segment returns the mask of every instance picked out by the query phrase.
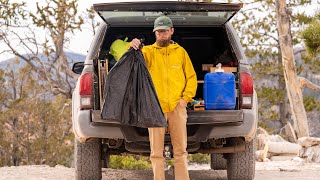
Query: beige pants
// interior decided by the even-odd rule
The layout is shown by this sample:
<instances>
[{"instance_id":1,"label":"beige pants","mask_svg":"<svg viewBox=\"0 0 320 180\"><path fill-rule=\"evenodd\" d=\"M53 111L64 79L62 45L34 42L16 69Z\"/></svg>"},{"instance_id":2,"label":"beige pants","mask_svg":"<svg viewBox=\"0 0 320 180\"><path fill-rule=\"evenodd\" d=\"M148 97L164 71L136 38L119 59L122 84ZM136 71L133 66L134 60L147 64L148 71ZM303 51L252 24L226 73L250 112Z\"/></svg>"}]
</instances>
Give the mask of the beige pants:
<instances>
[{"instance_id":1,"label":"beige pants","mask_svg":"<svg viewBox=\"0 0 320 180\"><path fill-rule=\"evenodd\" d=\"M175 180L189 180L189 176L187 166L188 166L187 161L187 156L188 154L186 150L187 146L187 132L186 127L187 115L186 108L178 104L175 108L173 112L165 113L165 116L168 123L168 129L170 133L172 146L173 146ZM166 128L149 128L149 135L151 151L150 158L152 165L154 176L154 180L165 180L165 176L164 171L165 163L163 155L164 147L164 140Z\"/></svg>"}]
</instances>

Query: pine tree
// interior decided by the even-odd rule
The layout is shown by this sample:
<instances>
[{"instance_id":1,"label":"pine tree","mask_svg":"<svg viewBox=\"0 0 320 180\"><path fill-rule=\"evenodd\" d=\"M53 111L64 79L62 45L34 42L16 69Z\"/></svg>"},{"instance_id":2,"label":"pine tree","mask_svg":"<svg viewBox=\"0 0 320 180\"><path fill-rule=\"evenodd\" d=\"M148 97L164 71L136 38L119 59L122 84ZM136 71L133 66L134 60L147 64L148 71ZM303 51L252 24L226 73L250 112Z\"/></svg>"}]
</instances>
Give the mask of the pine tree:
<instances>
[{"instance_id":1,"label":"pine tree","mask_svg":"<svg viewBox=\"0 0 320 180\"><path fill-rule=\"evenodd\" d=\"M73 145L73 134L71 129L72 125L71 116L71 100L62 95L54 96L48 89L47 82L38 80L34 72L26 74L25 72L30 72L31 67L27 65L16 72L11 70L0 70L0 83L1 87L0 98L1 103L0 124L2 130L0 134L0 166L35 164L47 164L53 166L60 164L70 166L72 161Z\"/></svg>"},{"instance_id":2,"label":"pine tree","mask_svg":"<svg viewBox=\"0 0 320 180\"><path fill-rule=\"evenodd\" d=\"M305 45L307 53L305 58L305 62L310 66L306 67L314 73L320 72L320 13L317 13L312 19L310 23L301 33L301 36Z\"/></svg>"}]
</instances>

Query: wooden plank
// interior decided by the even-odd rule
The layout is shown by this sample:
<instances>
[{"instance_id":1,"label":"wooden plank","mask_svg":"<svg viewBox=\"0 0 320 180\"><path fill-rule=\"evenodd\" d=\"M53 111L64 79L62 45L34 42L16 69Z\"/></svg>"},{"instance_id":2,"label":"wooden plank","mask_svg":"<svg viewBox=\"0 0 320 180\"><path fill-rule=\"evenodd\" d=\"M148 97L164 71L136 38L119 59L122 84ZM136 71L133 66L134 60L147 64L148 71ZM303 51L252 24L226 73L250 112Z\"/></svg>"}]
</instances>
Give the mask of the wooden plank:
<instances>
[{"instance_id":1,"label":"wooden plank","mask_svg":"<svg viewBox=\"0 0 320 180\"><path fill-rule=\"evenodd\" d=\"M103 67L101 61L102 60L98 60L98 65L99 81L100 86L99 84L100 103L100 108L102 112L103 92L103 90L106 77L108 73L108 59L106 59Z\"/></svg>"},{"instance_id":2,"label":"wooden plank","mask_svg":"<svg viewBox=\"0 0 320 180\"><path fill-rule=\"evenodd\" d=\"M237 67L222 67L220 68L224 70L224 72L237 72ZM214 71L219 68L216 67L211 67L210 70L210 72L216 72Z\"/></svg>"},{"instance_id":3,"label":"wooden plank","mask_svg":"<svg viewBox=\"0 0 320 180\"><path fill-rule=\"evenodd\" d=\"M102 61L98 60L98 68L99 82L99 90L100 98L99 96L100 102L100 108L102 111L102 76L101 78L102 75L101 70L102 72L101 66L101 62Z\"/></svg>"}]
</instances>

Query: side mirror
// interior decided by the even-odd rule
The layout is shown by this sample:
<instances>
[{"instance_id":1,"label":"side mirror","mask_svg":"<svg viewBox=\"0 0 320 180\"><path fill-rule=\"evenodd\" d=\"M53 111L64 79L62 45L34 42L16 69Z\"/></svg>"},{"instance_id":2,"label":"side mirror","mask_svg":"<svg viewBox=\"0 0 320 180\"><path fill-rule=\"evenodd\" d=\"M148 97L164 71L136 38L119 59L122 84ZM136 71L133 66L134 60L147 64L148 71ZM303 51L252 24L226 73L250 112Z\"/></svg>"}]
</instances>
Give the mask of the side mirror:
<instances>
[{"instance_id":1,"label":"side mirror","mask_svg":"<svg viewBox=\"0 0 320 180\"><path fill-rule=\"evenodd\" d=\"M77 74L81 74L83 70L84 66L84 62L77 62L73 64L72 71Z\"/></svg>"}]
</instances>

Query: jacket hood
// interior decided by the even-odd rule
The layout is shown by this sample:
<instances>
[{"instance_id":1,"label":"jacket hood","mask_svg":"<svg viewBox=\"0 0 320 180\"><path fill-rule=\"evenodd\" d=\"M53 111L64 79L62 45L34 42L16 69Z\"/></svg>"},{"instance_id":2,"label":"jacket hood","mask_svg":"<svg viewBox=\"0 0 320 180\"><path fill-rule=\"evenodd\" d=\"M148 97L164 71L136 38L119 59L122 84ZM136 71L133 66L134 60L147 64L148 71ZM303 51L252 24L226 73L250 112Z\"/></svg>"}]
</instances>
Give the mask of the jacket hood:
<instances>
[{"instance_id":1,"label":"jacket hood","mask_svg":"<svg viewBox=\"0 0 320 180\"><path fill-rule=\"evenodd\" d=\"M181 46L177 43L171 40L171 42L169 46L166 46L171 49L175 49ZM156 42L150 46L154 47L152 48L163 49L161 48L165 48L167 47L162 47L157 45Z\"/></svg>"}]
</instances>

